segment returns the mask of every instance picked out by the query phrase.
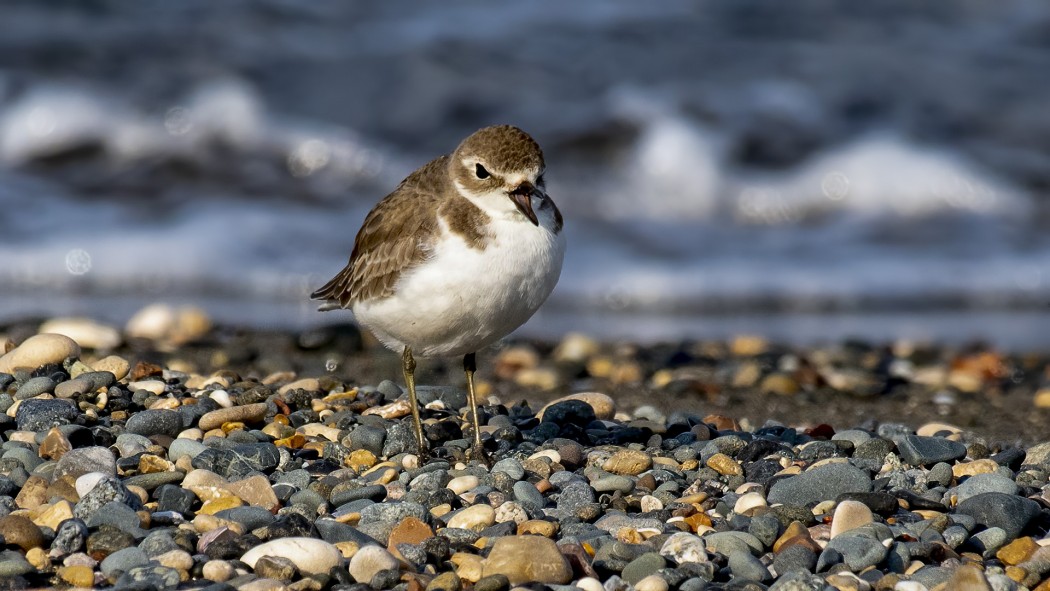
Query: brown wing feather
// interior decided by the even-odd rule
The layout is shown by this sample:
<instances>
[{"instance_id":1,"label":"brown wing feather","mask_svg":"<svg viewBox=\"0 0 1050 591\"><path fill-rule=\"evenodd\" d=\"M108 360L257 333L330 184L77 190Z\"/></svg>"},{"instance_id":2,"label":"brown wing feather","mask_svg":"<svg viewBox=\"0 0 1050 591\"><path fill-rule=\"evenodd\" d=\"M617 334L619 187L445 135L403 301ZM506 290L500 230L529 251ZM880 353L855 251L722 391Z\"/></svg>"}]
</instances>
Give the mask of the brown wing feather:
<instances>
[{"instance_id":1,"label":"brown wing feather","mask_svg":"<svg viewBox=\"0 0 1050 591\"><path fill-rule=\"evenodd\" d=\"M360 301L391 296L397 281L403 272L426 260L431 240L437 231L436 211L438 202L447 187L446 173L447 157L442 157L427 164L405 179L394 192L388 195L369 213L356 237L354 248L346 267L327 283L312 294L310 298L337 302L344 309Z\"/></svg>"}]
</instances>

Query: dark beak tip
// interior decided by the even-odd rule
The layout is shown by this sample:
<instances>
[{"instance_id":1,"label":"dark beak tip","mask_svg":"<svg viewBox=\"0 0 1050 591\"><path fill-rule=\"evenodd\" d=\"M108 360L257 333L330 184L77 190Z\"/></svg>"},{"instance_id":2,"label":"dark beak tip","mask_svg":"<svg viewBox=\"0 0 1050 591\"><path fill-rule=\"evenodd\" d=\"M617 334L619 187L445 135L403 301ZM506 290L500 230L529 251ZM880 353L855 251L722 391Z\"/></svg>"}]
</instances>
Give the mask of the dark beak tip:
<instances>
[{"instance_id":1,"label":"dark beak tip","mask_svg":"<svg viewBox=\"0 0 1050 591\"><path fill-rule=\"evenodd\" d=\"M526 192L514 192L509 195L519 211L535 226L539 226L539 221L534 210L531 203L532 191Z\"/></svg>"}]
</instances>

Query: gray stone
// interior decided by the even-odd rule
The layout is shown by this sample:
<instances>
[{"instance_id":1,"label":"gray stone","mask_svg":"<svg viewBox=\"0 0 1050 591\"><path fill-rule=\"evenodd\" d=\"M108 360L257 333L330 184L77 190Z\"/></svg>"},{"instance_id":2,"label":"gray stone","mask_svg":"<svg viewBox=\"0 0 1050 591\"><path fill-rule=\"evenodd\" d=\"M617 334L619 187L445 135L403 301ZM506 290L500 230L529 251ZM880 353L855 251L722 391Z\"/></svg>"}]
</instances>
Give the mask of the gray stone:
<instances>
[{"instance_id":1,"label":"gray stone","mask_svg":"<svg viewBox=\"0 0 1050 591\"><path fill-rule=\"evenodd\" d=\"M954 549L959 547L969 536L969 532L964 528L958 525L951 525L942 532L942 537L947 545Z\"/></svg>"},{"instance_id":2,"label":"gray stone","mask_svg":"<svg viewBox=\"0 0 1050 591\"><path fill-rule=\"evenodd\" d=\"M21 576L36 571L36 568L31 565L19 552L11 550L0 551L0 580L6 580L14 577ZM11 587L15 589L20 587Z\"/></svg>"},{"instance_id":3,"label":"gray stone","mask_svg":"<svg viewBox=\"0 0 1050 591\"><path fill-rule=\"evenodd\" d=\"M626 476L615 475L609 474L598 478L591 482L591 486L595 492L620 492L626 494L631 492L634 488L635 484L634 480Z\"/></svg>"},{"instance_id":4,"label":"gray stone","mask_svg":"<svg viewBox=\"0 0 1050 591\"><path fill-rule=\"evenodd\" d=\"M524 506L533 507L538 509L543 508L546 502L543 496L533 484L527 481L519 481L514 483L513 488L513 494L516 501Z\"/></svg>"},{"instance_id":5,"label":"gray stone","mask_svg":"<svg viewBox=\"0 0 1050 591\"><path fill-rule=\"evenodd\" d=\"M79 551L83 548L86 541L89 535L89 531L85 523L81 519L72 518L64 520L60 523L56 532L55 537L51 545L51 551L63 556Z\"/></svg>"},{"instance_id":6,"label":"gray stone","mask_svg":"<svg viewBox=\"0 0 1050 591\"><path fill-rule=\"evenodd\" d=\"M780 533L781 524L774 514L768 514L759 515L752 517L747 531L754 536L762 543L765 548L771 548Z\"/></svg>"},{"instance_id":7,"label":"gray stone","mask_svg":"<svg viewBox=\"0 0 1050 591\"><path fill-rule=\"evenodd\" d=\"M68 424L74 422L80 413L73 401L61 399L30 399L22 401L15 414L17 429L25 431L46 431L53 426Z\"/></svg>"},{"instance_id":8,"label":"gray stone","mask_svg":"<svg viewBox=\"0 0 1050 591\"><path fill-rule=\"evenodd\" d=\"M417 395L420 406L424 406L438 400L442 401L447 409L454 410L458 410L467 406L467 395L464 389L452 386L441 386L425 385L423 386L417 386Z\"/></svg>"},{"instance_id":9,"label":"gray stone","mask_svg":"<svg viewBox=\"0 0 1050 591\"><path fill-rule=\"evenodd\" d=\"M890 441L880 437L876 437L863 442L854 449L853 459L866 459L881 463L889 453L893 452L894 444Z\"/></svg>"},{"instance_id":10,"label":"gray stone","mask_svg":"<svg viewBox=\"0 0 1050 591\"><path fill-rule=\"evenodd\" d=\"M1050 468L1050 442L1045 442L1034 445L1027 449L1024 462L1025 465L1037 465L1046 468Z\"/></svg>"},{"instance_id":11,"label":"gray stone","mask_svg":"<svg viewBox=\"0 0 1050 591\"><path fill-rule=\"evenodd\" d=\"M588 483L579 481L572 481L564 487L558 496L557 504L557 508L572 513L581 506L590 504L595 502L595 492Z\"/></svg>"},{"instance_id":12,"label":"gray stone","mask_svg":"<svg viewBox=\"0 0 1050 591\"><path fill-rule=\"evenodd\" d=\"M126 505L116 501L110 501L97 510L83 517L87 528L94 529L107 524L133 534L139 531L139 520L135 511Z\"/></svg>"},{"instance_id":13,"label":"gray stone","mask_svg":"<svg viewBox=\"0 0 1050 591\"><path fill-rule=\"evenodd\" d=\"M174 511L186 515L190 514L193 505L196 500L196 496L193 492L174 485L163 485L157 489L155 494L158 504L157 511Z\"/></svg>"},{"instance_id":14,"label":"gray stone","mask_svg":"<svg viewBox=\"0 0 1050 591\"><path fill-rule=\"evenodd\" d=\"M984 473L971 476L954 489L959 503L967 499L982 493L995 492L1011 495L1016 495L1019 489L1018 485L1011 479L996 473Z\"/></svg>"},{"instance_id":15,"label":"gray stone","mask_svg":"<svg viewBox=\"0 0 1050 591\"><path fill-rule=\"evenodd\" d=\"M919 569L910 576L910 580L917 582L923 585L928 589L932 589L945 582L951 577L952 570L943 567L927 565Z\"/></svg>"},{"instance_id":16,"label":"gray stone","mask_svg":"<svg viewBox=\"0 0 1050 591\"><path fill-rule=\"evenodd\" d=\"M141 508L141 500L127 489L120 480L113 477L104 477L83 497L77 503L74 508L74 515L81 519L86 519L110 502L116 502L126 505L135 511Z\"/></svg>"},{"instance_id":17,"label":"gray stone","mask_svg":"<svg viewBox=\"0 0 1050 591\"><path fill-rule=\"evenodd\" d=\"M394 423L385 431L386 435L382 450L378 455L389 457L402 453L415 453L418 451L414 433L410 421L401 421L403 422ZM352 439L355 433L351 433Z\"/></svg>"},{"instance_id":18,"label":"gray stone","mask_svg":"<svg viewBox=\"0 0 1050 591\"><path fill-rule=\"evenodd\" d=\"M99 566L101 572L107 578L114 579L121 573L125 573L136 567L142 566L148 564L150 560L149 556L140 548L132 546L114 552L105 558Z\"/></svg>"},{"instance_id":19,"label":"gray stone","mask_svg":"<svg viewBox=\"0 0 1050 591\"><path fill-rule=\"evenodd\" d=\"M398 384L390 380L384 380L376 386L376 390L380 393L383 394L387 402L392 402L403 395L405 393Z\"/></svg>"},{"instance_id":20,"label":"gray stone","mask_svg":"<svg viewBox=\"0 0 1050 591\"><path fill-rule=\"evenodd\" d=\"M150 565L146 565L133 568L126 572L118 579L116 587L133 586L140 588L145 584L160 590L173 589L179 585L180 575L178 571L169 567Z\"/></svg>"},{"instance_id":21,"label":"gray stone","mask_svg":"<svg viewBox=\"0 0 1050 591\"><path fill-rule=\"evenodd\" d=\"M340 506L350 502L362 499L368 499L377 502L384 500L387 494L386 486L378 485L352 486L337 486L332 492L330 498L331 505ZM302 491L296 495L303 493L312 492L314 491ZM356 485L356 482L346 483ZM323 497L320 502L324 502Z\"/></svg>"},{"instance_id":22,"label":"gray stone","mask_svg":"<svg viewBox=\"0 0 1050 591\"><path fill-rule=\"evenodd\" d=\"M749 533L736 531L723 531L707 534L702 538L708 550L728 556L735 552L745 552L756 555L760 555L765 551L763 543L757 538Z\"/></svg>"},{"instance_id":23,"label":"gray stone","mask_svg":"<svg viewBox=\"0 0 1050 591\"><path fill-rule=\"evenodd\" d=\"M701 577L693 577L688 579L679 586L679 591L707 591L709 584L709 580ZM614 588L619 589L619 586Z\"/></svg>"},{"instance_id":24,"label":"gray stone","mask_svg":"<svg viewBox=\"0 0 1050 591\"><path fill-rule=\"evenodd\" d=\"M173 410L159 409L151 409L133 413L127 421L125 427L128 432L145 436L166 435L174 438L182 431L183 427L181 414Z\"/></svg>"},{"instance_id":25,"label":"gray stone","mask_svg":"<svg viewBox=\"0 0 1050 591\"><path fill-rule=\"evenodd\" d=\"M792 572L780 578L769 587L769 591L820 591L833 590L834 588L826 584L822 576L814 574L802 572Z\"/></svg>"},{"instance_id":26,"label":"gray stone","mask_svg":"<svg viewBox=\"0 0 1050 591\"><path fill-rule=\"evenodd\" d=\"M860 572L866 568L878 564L886 557L888 549L877 540L864 536L857 536L841 535L831 539L818 559L816 570L819 572L823 571L840 560L853 572Z\"/></svg>"},{"instance_id":27,"label":"gray stone","mask_svg":"<svg viewBox=\"0 0 1050 591\"><path fill-rule=\"evenodd\" d=\"M357 426L350 432L348 446L352 450L366 450L378 455L382 454L386 437L386 430L376 426L363 424Z\"/></svg>"},{"instance_id":28,"label":"gray stone","mask_svg":"<svg viewBox=\"0 0 1050 591\"><path fill-rule=\"evenodd\" d=\"M57 479L67 478L75 480L79 476L92 472L99 472L110 475L115 476L117 471L116 460L112 452L108 448L97 446L73 449L63 455L58 461L52 478Z\"/></svg>"},{"instance_id":29,"label":"gray stone","mask_svg":"<svg viewBox=\"0 0 1050 591\"><path fill-rule=\"evenodd\" d=\"M188 457L192 458L205 451L208 448L203 444L195 440L182 438L177 438L171 442L168 451L168 459L173 462L177 461L183 457Z\"/></svg>"},{"instance_id":30,"label":"gray stone","mask_svg":"<svg viewBox=\"0 0 1050 591\"><path fill-rule=\"evenodd\" d=\"M270 443L235 443L227 449L222 449L218 447L208 447L198 455L192 457L191 462L194 468L200 468L207 469L222 475L231 480L238 480L243 479L257 472L267 474L273 471L278 465L280 461L280 453L277 447ZM227 443L217 443L217 445L227 445Z\"/></svg>"},{"instance_id":31,"label":"gray stone","mask_svg":"<svg viewBox=\"0 0 1050 591\"><path fill-rule=\"evenodd\" d=\"M886 567L890 572L899 573L905 572L911 562L911 554L908 543L894 542L888 550L886 561Z\"/></svg>"},{"instance_id":32,"label":"gray stone","mask_svg":"<svg viewBox=\"0 0 1050 591\"><path fill-rule=\"evenodd\" d=\"M835 441L847 441L852 442L855 448L865 442L871 439L872 436L869 432L858 429L849 429L835 433L830 440Z\"/></svg>"},{"instance_id":33,"label":"gray stone","mask_svg":"<svg viewBox=\"0 0 1050 591\"><path fill-rule=\"evenodd\" d=\"M418 491L435 492L445 487L451 479L447 470L436 470L424 473L417 476L410 482L409 490Z\"/></svg>"},{"instance_id":34,"label":"gray stone","mask_svg":"<svg viewBox=\"0 0 1050 591\"><path fill-rule=\"evenodd\" d=\"M155 557L170 551L182 549L172 538L170 532L163 530L154 530L147 535L138 545L149 557Z\"/></svg>"},{"instance_id":35,"label":"gray stone","mask_svg":"<svg viewBox=\"0 0 1050 591\"><path fill-rule=\"evenodd\" d=\"M30 473L45 461L34 451L25 447L17 447L8 450L2 454L2 458L7 459L13 459L17 461Z\"/></svg>"},{"instance_id":36,"label":"gray stone","mask_svg":"<svg viewBox=\"0 0 1050 591\"><path fill-rule=\"evenodd\" d=\"M975 495L960 503L956 508L956 513L972 516L976 523L987 528L998 527L1005 531L1009 539L1015 539L1024 528L1040 511L1040 506L1036 501L998 492L988 492Z\"/></svg>"},{"instance_id":37,"label":"gray stone","mask_svg":"<svg viewBox=\"0 0 1050 591\"><path fill-rule=\"evenodd\" d=\"M182 481L185 476L183 472L176 470L171 471L147 473L141 474L137 474L126 478L124 482L126 486L137 486L150 491L167 484L176 484Z\"/></svg>"},{"instance_id":38,"label":"gray stone","mask_svg":"<svg viewBox=\"0 0 1050 591\"><path fill-rule=\"evenodd\" d=\"M1002 528L996 527L991 527L977 533L970 537L969 544L978 550L984 558L990 558L995 555L996 551L1006 544L1010 539Z\"/></svg>"},{"instance_id":39,"label":"gray stone","mask_svg":"<svg viewBox=\"0 0 1050 591\"><path fill-rule=\"evenodd\" d=\"M253 530L272 524L274 520L274 515L265 509L257 506L241 506L217 512L216 517L230 520L242 524L247 532Z\"/></svg>"},{"instance_id":40,"label":"gray stone","mask_svg":"<svg viewBox=\"0 0 1050 591\"><path fill-rule=\"evenodd\" d=\"M931 468L927 476L928 482L935 483L938 485L948 487L951 483L954 476L950 465L940 461Z\"/></svg>"},{"instance_id":41,"label":"gray stone","mask_svg":"<svg viewBox=\"0 0 1050 591\"><path fill-rule=\"evenodd\" d=\"M923 466L935 464L939 462L949 462L966 457L966 447L962 443L939 437L930 437L914 435L908 435L898 440L897 444L899 453L902 459L909 464L916 466Z\"/></svg>"},{"instance_id":42,"label":"gray stone","mask_svg":"<svg viewBox=\"0 0 1050 591\"><path fill-rule=\"evenodd\" d=\"M753 555L747 552L734 552L728 556L728 566L732 574L734 579L763 582L770 580L772 576L767 567Z\"/></svg>"},{"instance_id":43,"label":"gray stone","mask_svg":"<svg viewBox=\"0 0 1050 591\"><path fill-rule=\"evenodd\" d=\"M16 391L14 397L15 400L26 400L45 393L53 393L56 383L52 378L45 376L38 376L25 381Z\"/></svg>"},{"instance_id":44,"label":"gray stone","mask_svg":"<svg viewBox=\"0 0 1050 591\"><path fill-rule=\"evenodd\" d=\"M770 488L767 499L770 504L780 503L789 505L808 506L826 500L834 500L839 494L859 492L871 492L871 479L867 473L847 463L833 463L821 466L775 482Z\"/></svg>"},{"instance_id":45,"label":"gray stone","mask_svg":"<svg viewBox=\"0 0 1050 591\"><path fill-rule=\"evenodd\" d=\"M780 553L775 555L773 563L773 569L779 577L788 573L795 572L811 572L815 566L817 561L817 555L810 549L801 545L794 545L782 550Z\"/></svg>"},{"instance_id":46,"label":"gray stone","mask_svg":"<svg viewBox=\"0 0 1050 591\"><path fill-rule=\"evenodd\" d=\"M507 474L513 481L518 481L524 478L525 472L523 465L517 458L507 458L494 463L490 473L495 474L501 472Z\"/></svg>"},{"instance_id":47,"label":"gray stone","mask_svg":"<svg viewBox=\"0 0 1050 591\"><path fill-rule=\"evenodd\" d=\"M117 451L121 457L129 457L146 451L154 443L143 435L125 432L120 434L113 446Z\"/></svg>"},{"instance_id":48,"label":"gray stone","mask_svg":"<svg viewBox=\"0 0 1050 591\"><path fill-rule=\"evenodd\" d=\"M429 513L425 507L419 503L407 502L399 502L395 503L381 503L373 504L361 510L361 519L362 523L370 521L377 521L392 525L399 523L407 517L411 516L424 521L428 519Z\"/></svg>"},{"instance_id":49,"label":"gray stone","mask_svg":"<svg viewBox=\"0 0 1050 591\"><path fill-rule=\"evenodd\" d=\"M377 540L368 536L353 526L336 521L333 519L323 519L316 520L315 525L322 539L333 544L349 541L357 543L360 548L370 544L378 544Z\"/></svg>"},{"instance_id":50,"label":"gray stone","mask_svg":"<svg viewBox=\"0 0 1050 591\"><path fill-rule=\"evenodd\" d=\"M664 568L667 564L663 556L656 552L646 552L629 562L623 569L621 574L622 578L632 585L649 575L655 574L658 569Z\"/></svg>"},{"instance_id":51,"label":"gray stone","mask_svg":"<svg viewBox=\"0 0 1050 591\"><path fill-rule=\"evenodd\" d=\"M305 489L293 493L287 500L287 505L293 505L303 507L309 514L317 514L317 509L326 504L325 498L318 492L312 489ZM342 483L332 490L331 500L333 505L342 505L346 503L366 497L355 497L351 495L345 495L342 493L351 492L355 492L367 487L363 487L349 491L345 489L341 491L338 489L345 483Z\"/></svg>"},{"instance_id":52,"label":"gray stone","mask_svg":"<svg viewBox=\"0 0 1050 591\"><path fill-rule=\"evenodd\" d=\"M559 425L573 425L584 426L596 420L596 416L593 408L585 402L573 399L569 399L554 403L544 409L542 423L553 423Z\"/></svg>"}]
</instances>

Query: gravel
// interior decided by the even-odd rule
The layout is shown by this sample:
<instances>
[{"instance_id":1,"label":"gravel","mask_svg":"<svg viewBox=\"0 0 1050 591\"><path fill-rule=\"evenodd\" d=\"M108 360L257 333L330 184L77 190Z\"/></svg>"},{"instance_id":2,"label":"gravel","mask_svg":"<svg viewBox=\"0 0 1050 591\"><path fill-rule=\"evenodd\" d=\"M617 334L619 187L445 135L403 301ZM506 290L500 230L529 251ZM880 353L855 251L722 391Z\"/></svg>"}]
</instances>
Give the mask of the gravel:
<instances>
[{"instance_id":1,"label":"gravel","mask_svg":"<svg viewBox=\"0 0 1050 591\"><path fill-rule=\"evenodd\" d=\"M693 591L708 589L931 589L936 586L1029 589L1050 585L1050 557L1044 533L1050 529L1050 443L1005 442L942 421L908 422L915 414L891 397L882 401L891 420L834 421L814 409L806 421L771 420L756 426L745 417L706 411L721 387L759 397L829 396L829 383L841 392L861 373L868 403L878 350L835 349L838 356L812 353L813 365L798 365L803 351L782 351L754 341L625 352L622 347L594 345L592 358L566 362L555 346L546 357L498 353L491 374L481 373L483 439L493 464L466 461L470 441L462 390L448 386L426 388L422 412L432 453L425 463L416 455L404 393L397 383L267 364L242 348L274 349L305 367L320 351L283 350L270 335L215 331L200 335L203 345L176 347L134 339L103 361L58 339L53 352L38 338L31 353L48 361L0 376L1 397L8 402L0 443L0 519L6 549L0 553L0 574L17 585L191 589L215 584L264 589L280 584L299 590L378 588L505 591L513 586ZM582 392L501 401L520 371L570 373ZM976 378L950 377L968 364L924 354L948 386L964 391ZM708 392L701 398L681 396L673 409L662 410L641 391ZM1002 388L995 374L979 369L979 388ZM644 376L645 383L611 383L612 376ZM521 368L503 359L538 359L536 367ZM914 369L915 389L933 378ZM397 378L396 363L377 374ZM1047 375L1028 360L1028 374Z\"/></svg>"}]
</instances>

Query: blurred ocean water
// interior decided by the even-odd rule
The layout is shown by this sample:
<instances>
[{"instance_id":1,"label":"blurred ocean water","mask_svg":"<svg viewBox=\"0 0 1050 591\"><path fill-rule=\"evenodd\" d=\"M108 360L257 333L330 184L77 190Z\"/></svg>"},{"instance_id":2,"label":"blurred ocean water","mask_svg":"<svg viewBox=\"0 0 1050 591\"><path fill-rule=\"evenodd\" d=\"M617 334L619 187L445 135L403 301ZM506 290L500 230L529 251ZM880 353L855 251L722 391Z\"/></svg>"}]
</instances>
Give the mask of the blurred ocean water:
<instances>
[{"instance_id":1,"label":"blurred ocean water","mask_svg":"<svg viewBox=\"0 0 1050 591\"><path fill-rule=\"evenodd\" d=\"M925 4L896 0L861 6L849 3L736 0L645 3L586 0L495 4L481 1L352 3L236 0L165 2L7 0L0 10L0 320L36 314L87 314L120 320L153 299L200 303L226 321L298 327L337 319L316 313L305 295L344 264L364 213L406 174L482 125L509 122L529 130L547 151L549 190L567 217L570 245L561 284L526 333L550 336L575 328L608 336L660 339L716 337L747 330L798 342L846 336L966 339L980 337L1012 345L1050 345L1050 5L1034 0Z\"/></svg>"}]
</instances>

